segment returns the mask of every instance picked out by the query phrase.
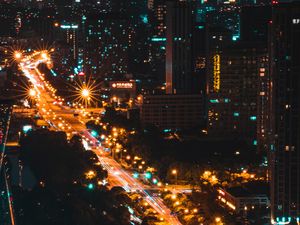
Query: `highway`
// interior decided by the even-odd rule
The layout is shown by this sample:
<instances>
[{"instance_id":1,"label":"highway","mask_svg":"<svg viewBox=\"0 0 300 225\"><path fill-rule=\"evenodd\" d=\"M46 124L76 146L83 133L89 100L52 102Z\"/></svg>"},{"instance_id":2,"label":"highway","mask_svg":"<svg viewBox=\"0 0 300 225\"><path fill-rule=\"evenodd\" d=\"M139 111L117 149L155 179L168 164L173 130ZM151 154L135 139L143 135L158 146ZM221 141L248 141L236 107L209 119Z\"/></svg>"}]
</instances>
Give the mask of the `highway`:
<instances>
[{"instance_id":1,"label":"highway","mask_svg":"<svg viewBox=\"0 0 300 225\"><path fill-rule=\"evenodd\" d=\"M172 215L171 211L163 202L161 198L154 196L151 192L147 191L148 186L143 184L140 180L134 179L130 173L122 168L120 164L110 157L105 155L98 140L92 136L86 128L84 121L80 119L82 117L74 117L74 109L70 108L63 103L63 99L55 95L55 91L45 79L43 74L38 71L37 67L39 63L43 63L50 64L51 59L47 52L43 51L44 52L37 52L33 54L22 58L19 63L20 68L24 74L30 81L33 85L35 97L38 100L37 107L40 114L44 120L51 124L52 129L56 130L65 131L69 137L75 133L80 134L87 144L97 155L102 166L108 171L109 177L110 185L121 186L128 192L138 192L143 198L160 216L161 220L171 225L180 225L180 223L176 216ZM61 104L54 104L58 102Z\"/></svg>"}]
</instances>

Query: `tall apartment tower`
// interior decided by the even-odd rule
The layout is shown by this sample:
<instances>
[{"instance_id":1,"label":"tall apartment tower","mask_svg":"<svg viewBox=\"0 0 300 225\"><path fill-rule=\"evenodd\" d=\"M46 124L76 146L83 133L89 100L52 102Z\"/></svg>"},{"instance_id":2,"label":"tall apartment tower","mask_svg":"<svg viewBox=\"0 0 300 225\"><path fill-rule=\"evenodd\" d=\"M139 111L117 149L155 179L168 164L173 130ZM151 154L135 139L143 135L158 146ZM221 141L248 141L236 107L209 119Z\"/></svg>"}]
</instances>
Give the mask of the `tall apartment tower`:
<instances>
[{"instance_id":1,"label":"tall apartment tower","mask_svg":"<svg viewBox=\"0 0 300 225\"><path fill-rule=\"evenodd\" d=\"M166 49L166 94L182 94L191 93L192 85L192 46L192 32L194 20L194 12L193 8L194 4L192 2L174 1L167 1L167 9L166 24L167 28L166 33L166 42L167 40Z\"/></svg>"},{"instance_id":2,"label":"tall apartment tower","mask_svg":"<svg viewBox=\"0 0 300 225\"><path fill-rule=\"evenodd\" d=\"M271 32L271 64L272 92L273 101L272 110L271 130L273 139L270 144L271 190L271 219L272 224L299 224L300 218L300 2L286 2L273 5Z\"/></svg>"}]
</instances>

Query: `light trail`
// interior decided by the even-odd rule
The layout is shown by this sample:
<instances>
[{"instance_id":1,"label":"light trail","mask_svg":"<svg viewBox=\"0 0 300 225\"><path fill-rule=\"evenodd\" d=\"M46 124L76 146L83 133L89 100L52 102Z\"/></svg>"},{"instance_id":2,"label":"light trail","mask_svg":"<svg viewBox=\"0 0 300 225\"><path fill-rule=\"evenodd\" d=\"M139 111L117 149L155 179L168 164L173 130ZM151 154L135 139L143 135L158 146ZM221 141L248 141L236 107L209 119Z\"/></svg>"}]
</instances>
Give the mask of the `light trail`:
<instances>
[{"instance_id":1,"label":"light trail","mask_svg":"<svg viewBox=\"0 0 300 225\"><path fill-rule=\"evenodd\" d=\"M42 52L35 52L32 56L28 56L21 60L20 67L24 74L34 86L35 89L39 95L38 107L41 114L46 121L56 130L75 132L79 134L90 144L97 147L98 149L102 147L98 144L98 140L91 135L87 130L83 122L76 118L74 118L72 109L62 104L60 105L55 105L56 99L58 98L46 82L44 77L37 68L38 64L42 63L46 63L50 61L50 57L45 57ZM126 191L131 192L137 191L143 198L159 215L163 220L171 225L181 225L176 216L171 215L171 210L164 205L163 201L158 197L154 197L150 192L146 191L147 187L138 180L134 179L129 172L125 171L118 162L111 158L105 156L98 150L94 150L98 157L101 164L108 172L109 176L115 179ZM54 114L56 119L52 119Z\"/></svg>"}]
</instances>

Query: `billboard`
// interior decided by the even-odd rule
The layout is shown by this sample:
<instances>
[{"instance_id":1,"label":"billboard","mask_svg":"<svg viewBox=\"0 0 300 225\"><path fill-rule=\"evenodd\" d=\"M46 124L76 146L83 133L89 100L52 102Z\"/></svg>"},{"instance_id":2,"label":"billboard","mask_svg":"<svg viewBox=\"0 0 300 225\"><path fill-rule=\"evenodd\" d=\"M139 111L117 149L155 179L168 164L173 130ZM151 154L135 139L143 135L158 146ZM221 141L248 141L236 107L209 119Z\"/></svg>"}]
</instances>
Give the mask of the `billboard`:
<instances>
[{"instance_id":1,"label":"billboard","mask_svg":"<svg viewBox=\"0 0 300 225\"><path fill-rule=\"evenodd\" d=\"M113 89L135 89L135 82L129 81L130 82L124 81L126 82L122 81L115 81L110 83L110 88Z\"/></svg>"}]
</instances>

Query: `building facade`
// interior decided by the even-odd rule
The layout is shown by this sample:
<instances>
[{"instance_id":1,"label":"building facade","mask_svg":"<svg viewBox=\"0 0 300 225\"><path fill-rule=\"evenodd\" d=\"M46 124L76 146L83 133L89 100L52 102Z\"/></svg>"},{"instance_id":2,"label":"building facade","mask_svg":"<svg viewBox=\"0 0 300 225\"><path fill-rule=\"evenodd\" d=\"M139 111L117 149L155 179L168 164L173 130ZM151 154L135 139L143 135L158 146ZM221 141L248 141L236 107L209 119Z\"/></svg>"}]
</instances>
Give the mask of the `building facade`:
<instances>
[{"instance_id":1,"label":"building facade","mask_svg":"<svg viewBox=\"0 0 300 225\"><path fill-rule=\"evenodd\" d=\"M277 3L273 5L271 32L271 51L272 95L273 99L272 106L271 130L273 139L270 144L271 186L271 220L272 224L299 224L300 218L300 104L299 100L300 96L300 78L299 80L300 68L300 2L295 2L285 3Z\"/></svg>"},{"instance_id":2,"label":"building facade","mask_svg":"<svg viewBox=\"0 0 300 225\"><path fill-rule=\"evenodd\" d=\"M259 86L262 79L267 77L268 71L268 57L266 48L262 48L239 44L240 45L230 46L210 51L208 58L207 70L208 122L208 133L213 136L226 137L236 136L245 139L254 145L258 145L257 134L257 127L258 119L262 117L260 112L261 106L258 106L258 103L262 104L263 98L267 96L267 91L264 90L265 86Z\"/></svg>"},{"instance_id":3,"label":"building facade","mask_svg":"<svg viewBox=\"0 0 300 225\"><path fill-rule=\"evenodd\" d=\"M195 18L193 7L195 5L190 2L186 2L168 1L167 4L166 27L167 25L166 36L166 94L182 94L191 93L192 89L192 48L192 33L193 25Z\"/></svg>"},{"instance_id":4,"label":"building facade","mask_svg":"<svg viewBox=\"0 0 300 225\"><path fill-rule=\"evenodd\" d=\"M187 129L195 127L201 124L204 118L203 99L203 95L181 95L152 95L144 96L142 105L141 106L140 115L142 124L146 125L148 124L152 124L163 130L168 129L174 130L179 129Z\"/></svg>"}]
</instances>

